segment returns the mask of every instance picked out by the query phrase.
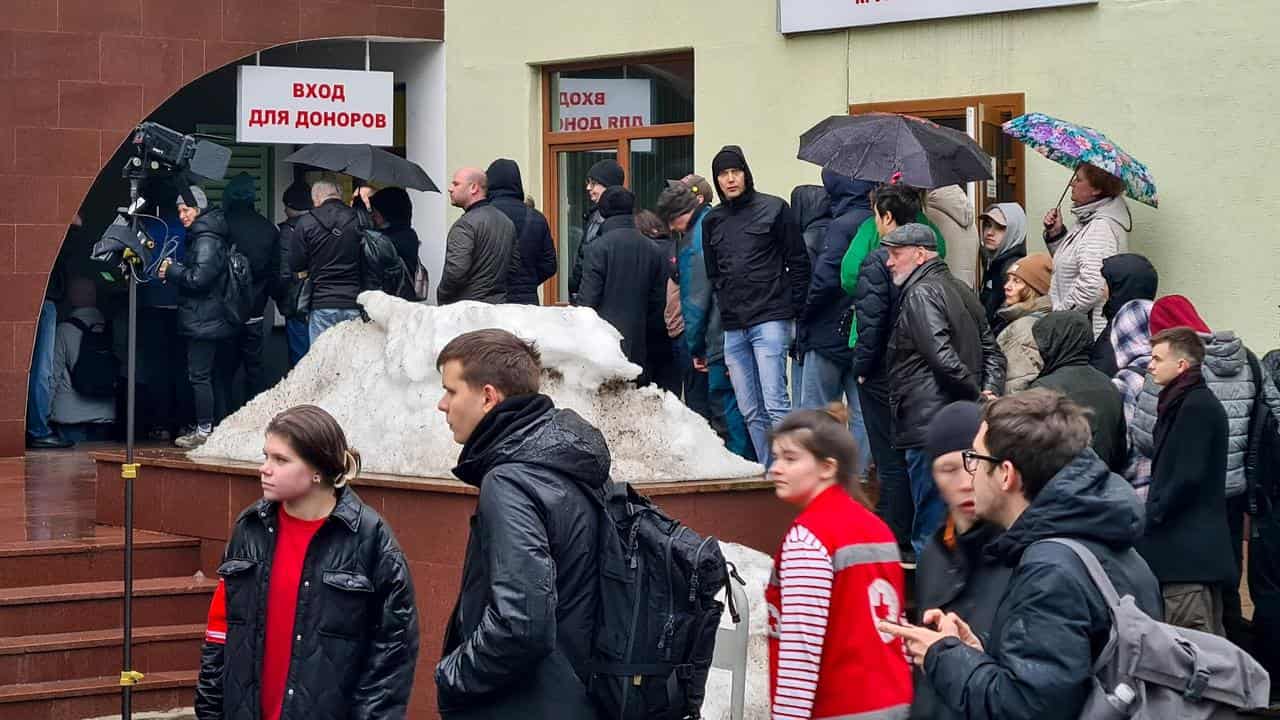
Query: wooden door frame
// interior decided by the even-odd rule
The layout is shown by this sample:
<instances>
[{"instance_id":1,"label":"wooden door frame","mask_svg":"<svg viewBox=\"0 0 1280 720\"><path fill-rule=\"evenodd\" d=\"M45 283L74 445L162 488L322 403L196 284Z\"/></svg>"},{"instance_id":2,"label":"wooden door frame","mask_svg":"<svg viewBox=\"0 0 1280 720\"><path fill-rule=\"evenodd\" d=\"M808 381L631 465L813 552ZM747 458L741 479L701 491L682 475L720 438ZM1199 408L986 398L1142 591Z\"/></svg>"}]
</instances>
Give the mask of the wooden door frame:
<instances>
[{"instance_id":1,"label":"wooden door frame","mask_svg":"<svg viewBox=\"0 0 1280 720\"><path fill-rule=\"evenodd\" d=\"M884 112L906 114L927 119L960 115L964 116L970 107L984 107L989 111L999 112L1008 111L1015 117L1025 113L1025 93L1002 93L995 94L849 104L849 111L851 115L873 112ZM1013 144L1013 157L1015 181L1015 199L1025 210L1026 204L1025 167L1025 146L1016 140ZM983 122L980 116L977 122Z\"/></svg>"},{"instance_id":2,"label":"wooden door frame","mask_svg":"<svg viewBox=\"0 0 1280 720\"><path fill-rule=\"evenodd\" d=\"M543 167L543 206L556 251L558 264L562 246L559 222L559 204L558 200L559 170L556 155L563 152L598 150L605 151L611 148L608 141L564 143L555 145L544 144ZM561 269L557 266L557 274L543 284L544 292L543 304L552 305L560 302L558 277ZM628 141L620 139L614 142L620 164Z\"/></svg>"}]
</instances>

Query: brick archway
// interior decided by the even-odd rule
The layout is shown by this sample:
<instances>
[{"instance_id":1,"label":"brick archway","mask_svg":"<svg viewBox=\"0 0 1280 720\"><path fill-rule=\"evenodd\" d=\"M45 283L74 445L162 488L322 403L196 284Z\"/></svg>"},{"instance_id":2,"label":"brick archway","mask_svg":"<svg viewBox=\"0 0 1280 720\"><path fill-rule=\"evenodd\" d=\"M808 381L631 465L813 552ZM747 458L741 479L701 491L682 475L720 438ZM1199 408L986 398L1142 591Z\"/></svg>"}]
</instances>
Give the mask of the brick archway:
<instances>
[{"instance_id":1,"label":"brick archway","mask_svg":"<svg viewBox=\"0 0 1280 720\"><path fill-rule=\"evenodd\" d=\"M71 218L82 203L94 179L132 127L189 82L255 52L281 44L306 40L368 36L444 40L444 0L208 0L192 3L163 0L25 0L0 14L0 458L23 454L28 377L36 323L49 274Z\"/></svg>"}]
</instances>

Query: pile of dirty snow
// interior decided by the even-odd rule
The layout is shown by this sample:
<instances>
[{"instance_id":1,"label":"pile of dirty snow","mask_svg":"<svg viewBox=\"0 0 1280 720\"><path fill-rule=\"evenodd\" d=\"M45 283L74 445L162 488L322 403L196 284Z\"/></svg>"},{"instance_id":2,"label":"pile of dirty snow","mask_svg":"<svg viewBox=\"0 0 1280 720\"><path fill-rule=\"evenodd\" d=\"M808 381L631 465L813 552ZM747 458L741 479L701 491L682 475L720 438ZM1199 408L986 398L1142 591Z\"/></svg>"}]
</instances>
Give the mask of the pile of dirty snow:
<instances>
[{"instance_id":1,"label":"pile of dirty snow","mask_svg":"<svg viewBox=\"0 0 1280 720\"><path fill-rule=\"evenodd\" d=\"M632 482L742 478L762 475L762 467L729 452L709 424L675 397L655 387L636 388L631 382L641 371L621 353L619 332L589 308L494 305L466 302L441 307L408 302L377 292L364 292L359 298L372 322L350 321L326 331L288 376L221 423L205 445L190 454L197 458L260 461L264 428L275 414L297 404L316 404L331 412L344 428L350 443L362 453L366 471L449 479L460 449L436 407L443 393L435 359L442 348L456 336L474 329L500 328L537 343L544 367L543 391L561 408L572 408L602 431L611 449L614 479Z\"/></svg>"}]
</instances>

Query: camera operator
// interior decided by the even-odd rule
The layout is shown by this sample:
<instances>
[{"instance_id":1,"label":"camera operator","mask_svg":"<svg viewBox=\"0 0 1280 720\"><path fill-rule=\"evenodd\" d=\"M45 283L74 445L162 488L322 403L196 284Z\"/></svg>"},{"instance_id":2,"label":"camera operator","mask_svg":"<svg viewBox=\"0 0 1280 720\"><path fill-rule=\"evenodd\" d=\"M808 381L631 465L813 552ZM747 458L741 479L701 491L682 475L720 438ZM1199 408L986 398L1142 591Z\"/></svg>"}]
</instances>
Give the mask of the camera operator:
<instances>
[{"instance_id":1,"label":"camera operator","mask_svg":"<svg viewBox=\"0 0 1280 720\"><path fill-rule=\"evenodd\" d=\"M222 209L209 209L207 197L202 189L193 185L181 191L177 203L180 220L187 231L185 261L164 260L159 269L159 277L178 288L178 316L179 332L188 339L188 378L193 390L197 423L194 431L175 440L177 447L191 449L202 445L211 433L216 416L215 393L223 399L221 407L225 408L228 379L218 369L226 364L217 362L228 355L227 342L240 331L226 317L222 297L228 273L228 225Z\"/></svg>"}]
</instances>

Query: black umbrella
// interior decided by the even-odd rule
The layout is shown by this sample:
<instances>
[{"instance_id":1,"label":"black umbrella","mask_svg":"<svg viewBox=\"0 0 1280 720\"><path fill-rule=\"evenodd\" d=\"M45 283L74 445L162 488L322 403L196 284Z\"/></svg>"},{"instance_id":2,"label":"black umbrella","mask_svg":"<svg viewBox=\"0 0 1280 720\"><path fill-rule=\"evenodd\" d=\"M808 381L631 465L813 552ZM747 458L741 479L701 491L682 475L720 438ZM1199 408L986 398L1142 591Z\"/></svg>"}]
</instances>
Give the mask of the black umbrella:
<instances>
[{"instance_id":1,"label":"black umbrella","mask_svg":"<svg viewBox=\"0 0 1280 720\"><path fill-rule=\"evenodd\" d=\"M966 134L913 116L885 113L870 113L858 115L836 115L823 120L801 136L797 157L853 178L873 182L888 182L901 172L899 181L911 187L930 189L969 182L992 179L990 157Z\"/></svg>"},{"instance_id":2,"label":"black umbrella","mask_svg":"<svg viewBox=\"0 0 1280 720\"><path fill-rule=\"evenodd\" d=\"M349 175L365 180L382 184L426 191L439 192L438 188L418 164L382 149L365 144L335 144L318 143L305 146L285 158L286 162L308 165Z\"/></svg>"}]
</instances>

